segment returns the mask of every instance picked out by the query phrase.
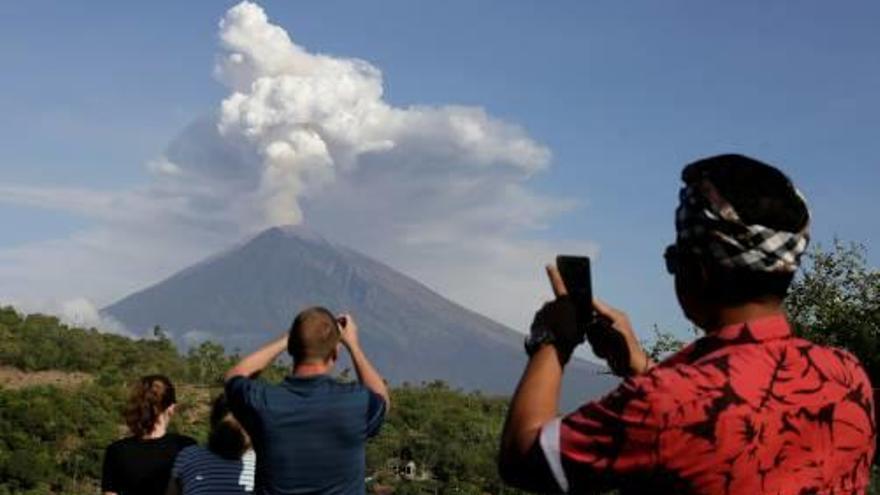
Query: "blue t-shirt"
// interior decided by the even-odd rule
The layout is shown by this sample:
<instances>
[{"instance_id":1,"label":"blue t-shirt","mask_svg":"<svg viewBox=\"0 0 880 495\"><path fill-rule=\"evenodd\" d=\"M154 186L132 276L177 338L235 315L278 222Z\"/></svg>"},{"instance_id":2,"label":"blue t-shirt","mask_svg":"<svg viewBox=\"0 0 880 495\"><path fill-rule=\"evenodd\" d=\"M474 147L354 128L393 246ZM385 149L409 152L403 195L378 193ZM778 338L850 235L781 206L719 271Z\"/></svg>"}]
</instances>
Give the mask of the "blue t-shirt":
<instances>
[{"instance_id":1,"label":"blue t-shirt","mask_svg":"<svg viewBox=\"0 0 880 495\"><path fill-rule=\"evenodd\" d=\"M226 382L226 392L231 409L250 435L257 455L256 492L264 495L309 494L365 494L365 440L377 433L383 421L386 405L382 397L357 383L342 383L325 374L307 377L288 376L278 386L242 377L235 377Z\"/></svg>"},{"instance_id":2,"label":"blue t-shirt","mask_svg":"<svg viewBox=\"0 0 880 495\"><path fill-rule=\"evenodd\" d=\"M182 490L182 495L199 495L203 494L218 495L233 495L254 492L255 455L253 450L249 450L239 459L232 460L224 458L203 447L195 445L183 449L176 457L172 470L172 477L179 481Z\"/></svg>"}]
</instances>

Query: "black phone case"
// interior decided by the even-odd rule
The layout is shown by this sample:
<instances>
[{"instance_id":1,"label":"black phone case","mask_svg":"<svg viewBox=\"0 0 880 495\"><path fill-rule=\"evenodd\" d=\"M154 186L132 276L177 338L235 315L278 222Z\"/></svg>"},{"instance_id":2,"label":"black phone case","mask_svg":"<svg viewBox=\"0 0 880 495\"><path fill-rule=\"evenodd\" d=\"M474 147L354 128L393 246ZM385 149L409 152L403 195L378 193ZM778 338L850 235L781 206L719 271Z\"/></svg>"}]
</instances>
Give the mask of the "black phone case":
<instances>
[{"instance_id":1,"label":"black phone case","mask_svg":"<svg viewBox=\"0 0 880 495\"><path fill-rule=\"evenodd\" d=\"M590 266L590 258L582 256L561 255L557 257L556 264L570 297L575 304L577 314L578 328L589 343L595 355L600 358L606 360L613 374L624 377L628 370L629 357L627 347L623 336L612 328L612 322L605 317L596 315L592 307L592 288Z\"/></svg>"},{"instance_id":2,"label":"black phone case","mask_svg":"<svg viewBox=\"0 0 880 495\"><path fill-rule=\"evenodd\" d=\"M577 311L579 329L585 332L588 326L593 322L592 299L592 290L590 266L590 258L582 256L559 255L556 260L556 264L569 295L574 303Z\"/></svg>"}]
</instances>

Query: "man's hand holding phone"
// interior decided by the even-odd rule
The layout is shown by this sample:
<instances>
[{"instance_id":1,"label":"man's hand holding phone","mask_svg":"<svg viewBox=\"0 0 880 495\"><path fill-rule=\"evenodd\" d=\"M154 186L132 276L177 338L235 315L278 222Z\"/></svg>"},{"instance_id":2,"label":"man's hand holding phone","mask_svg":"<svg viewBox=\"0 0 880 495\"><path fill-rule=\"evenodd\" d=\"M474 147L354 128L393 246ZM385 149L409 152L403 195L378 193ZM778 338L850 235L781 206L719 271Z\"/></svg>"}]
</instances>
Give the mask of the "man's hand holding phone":
<instances>
[{"instance_id":1,"label":"man's hand holding phone","mask_svg":"<svg viewBox=\"0 0 880 495\"><path fill-rule=\"evenodd\" d=\"M644 373L650 366L650 360L638 341L627 316L623 313L592 297L589 263L589 259L585 257L559 256L556 265L548 265L547 270L550 282L557 299L543 308L536 315L534 327L541 320L544 325L551 326L552 339L561 341L555 344L565 363L575 347L586 338L589 342L594 353L599 357L606 360L613 373L620 376L629 376ZM556 321L552 321L546 316L542 318L542 312L549 311L549 308L555 308ZM559 314L568 314L568 319L560 320ZM567 311L560 311L559 306L566 306Z\"/></svg>"},{"instance_id":2,"label":"man's hand holding phone","mask_svg":"<svg viewBox=\"0 0 880 495\"><path fill-rule=\"evenodd\" d=\"M349 314L343 314L337 317L337 324L339 325L340 333L340 338L342 342L349 350L359 347L358 327L353 317Z\"/></svg>"},{"instance_id":3,"label":"man's hand holding phone","mask_svg":"<svg viewBox=\"0 0 880 495\"><path fill-rule=\"evenodd\" d=\"M642 374L648 370L652 364L651 359L641 346L626 314L594 298L592 302L592 306L596 313L597 323L595 328L589 328L587 336L595 354L607 360L613 373L619 376L630 376ZM603 332L606 336L603 340L600 336ZM607 356L600 356L599 352L603 352ZM591 334L598 336L591 339Z\"/></svg>"}]
</instances>

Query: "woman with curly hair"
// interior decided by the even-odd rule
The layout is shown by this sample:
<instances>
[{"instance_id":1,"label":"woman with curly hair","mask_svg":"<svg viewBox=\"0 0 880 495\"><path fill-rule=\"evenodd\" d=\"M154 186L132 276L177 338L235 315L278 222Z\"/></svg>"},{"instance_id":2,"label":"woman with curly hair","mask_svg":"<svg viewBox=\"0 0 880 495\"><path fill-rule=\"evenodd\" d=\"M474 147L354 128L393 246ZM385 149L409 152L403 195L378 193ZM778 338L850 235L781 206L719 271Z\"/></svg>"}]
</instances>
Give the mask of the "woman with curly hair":
<instances>
[{"instance_id":1,"label":"woman with curly hair","mask_svg":"<svg viewBox=\"0 0 880 495\"><path fill-rule=\"evenodd\" d=\"M104 495L162 495L166 487L174 460L179 451L196 443L193 438L166 432L174 412L176 399L174 386L165 375L149 375L143 377L135 383L123 416L132 436L114 442L106 449L103 466L102 489Z\"/></svg>"}]
</instances>

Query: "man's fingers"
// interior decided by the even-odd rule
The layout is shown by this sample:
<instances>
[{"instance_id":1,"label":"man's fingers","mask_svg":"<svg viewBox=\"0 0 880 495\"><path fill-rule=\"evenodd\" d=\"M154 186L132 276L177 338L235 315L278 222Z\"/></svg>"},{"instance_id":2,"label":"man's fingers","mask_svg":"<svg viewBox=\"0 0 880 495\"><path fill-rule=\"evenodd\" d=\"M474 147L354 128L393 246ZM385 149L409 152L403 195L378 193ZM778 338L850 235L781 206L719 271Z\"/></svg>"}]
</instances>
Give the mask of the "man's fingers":
<instances>
[{"instance_id":1,"label":"man's fingers","mask_svg":"<svg viewBox=\"0 0 880 495\"><path fill-rule=\"evenodd\" d=\"M552 264L547 264L546 269L549 280L555 296L559 297L567 295L567 290L563 280L556 266Z\"/></svg>"},{"instance_id":2,"label":"man's fingers","mask_svg":"<svg viewBox=\"0 0 880 495\"><path fill-rule=\"evenodd\" d=\"M611 316L615 315L620 312L598 299L594 297L593 302L593 306L595 310L599 313L604 315Z\"/></svg>"}]
</instances>

